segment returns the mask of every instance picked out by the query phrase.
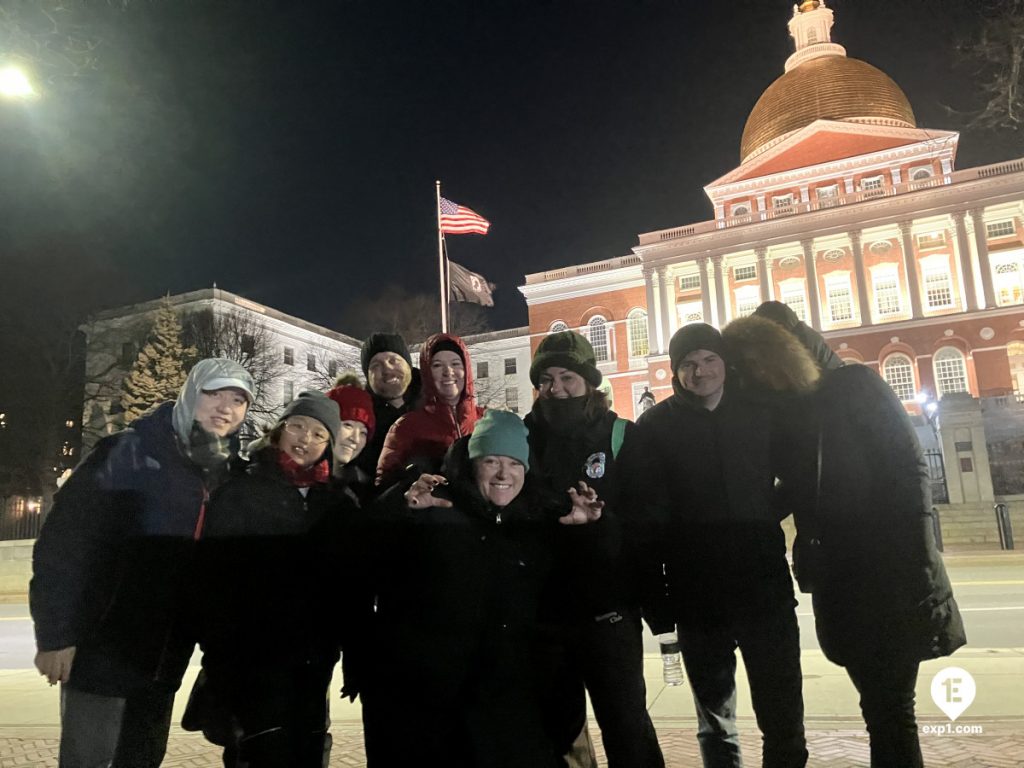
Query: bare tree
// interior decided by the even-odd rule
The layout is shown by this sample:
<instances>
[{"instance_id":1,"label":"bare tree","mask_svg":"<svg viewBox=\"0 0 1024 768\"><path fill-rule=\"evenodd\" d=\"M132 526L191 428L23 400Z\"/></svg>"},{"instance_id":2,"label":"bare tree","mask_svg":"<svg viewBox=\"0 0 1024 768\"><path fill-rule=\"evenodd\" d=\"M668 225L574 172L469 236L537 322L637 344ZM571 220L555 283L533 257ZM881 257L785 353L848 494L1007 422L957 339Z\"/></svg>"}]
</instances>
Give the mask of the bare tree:
<instances>
[{"instance_id":1,"label":"bare tree","mask_svg":"<svg viewBox=\"0 0 1024 768\"><path fill-rule=\"evenodd\" d=\"M968 129L1020 132L1024 126L1024 0L989 0L978 5L984 19L977 37L958 46L958 53L961 64L970 68L978 83L978 90L986 100L983 107L974 111L953 112L964 118Z\"/></svg>"},{"instance_id":2,"label":"bare tree","mask_svg":"<svg viewBox=\"0 0 1024 768\"><path fill-rule=\"evenodd\" d=\"M399 333L411 344L418 343L440 330L440 306L436 296L429 294L412 294L398 285L387 286L377 297L361 299L351 304L346 315L346 327L351 328L360 337L376 331ZM459 302L450 302L450 330L457 335L468 335L490 331L488 309L478 305Z\"/></svg>"}]
</instances>

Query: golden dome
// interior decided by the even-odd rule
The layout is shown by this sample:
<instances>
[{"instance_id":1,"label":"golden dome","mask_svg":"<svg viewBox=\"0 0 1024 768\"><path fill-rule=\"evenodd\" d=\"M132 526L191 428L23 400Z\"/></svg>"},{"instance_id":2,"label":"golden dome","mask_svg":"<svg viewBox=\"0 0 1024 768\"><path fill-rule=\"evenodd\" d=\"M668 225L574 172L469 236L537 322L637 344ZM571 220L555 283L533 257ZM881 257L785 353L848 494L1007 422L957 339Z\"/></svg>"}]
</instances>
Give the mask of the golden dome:
<instances>
[{"instance_id":1,"label":"golden dome","mask_svg":"<svg viewBox=\"0 0 1024 768\"><path fill-rule=\"evenodd\" d=\"M916 127L915 118L907 98L893 80L876 68L862 61L839 55L826 55L803 62L774 81L761 96L748 117L741 140L741 157L743 162L776 139L821 119Z\"/></svg>"}]
</instances>

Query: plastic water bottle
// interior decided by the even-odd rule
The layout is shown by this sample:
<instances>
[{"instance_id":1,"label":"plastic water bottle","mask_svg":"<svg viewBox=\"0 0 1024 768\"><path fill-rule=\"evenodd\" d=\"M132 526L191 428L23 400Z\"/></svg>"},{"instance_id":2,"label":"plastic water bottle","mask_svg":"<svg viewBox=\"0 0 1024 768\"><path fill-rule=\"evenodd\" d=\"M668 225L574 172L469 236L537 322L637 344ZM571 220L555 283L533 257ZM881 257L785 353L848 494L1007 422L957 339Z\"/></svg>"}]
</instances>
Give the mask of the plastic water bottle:
<instances>
[{"instance_id":1,"label":"plastic water bottle","mask_svg":"<svg viewBox=\"0 0 1024 768\"><path fill-rule=\"evenodd\" d=\"M677 633L673 631L656 635L660 648L663 665L663 678L665 683L670 686L680 686L684 681L681 653Z\"/></svg>"}]
</instances>

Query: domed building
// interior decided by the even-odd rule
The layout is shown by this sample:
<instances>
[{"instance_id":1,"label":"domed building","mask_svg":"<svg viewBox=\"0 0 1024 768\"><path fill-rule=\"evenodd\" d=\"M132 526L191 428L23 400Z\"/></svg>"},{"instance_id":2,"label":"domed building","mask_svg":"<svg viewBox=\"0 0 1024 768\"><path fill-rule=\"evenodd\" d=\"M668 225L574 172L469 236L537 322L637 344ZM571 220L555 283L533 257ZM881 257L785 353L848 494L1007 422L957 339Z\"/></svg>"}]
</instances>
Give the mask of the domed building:
<instances>
[{"instance_id":1,"label":"domed building","mask_svg":"<svg viewBox=\"0 0 1024 768\"><path fill-rule=\"evenodd\" d=\"M703 321L719 326L751 313L763 300L781 300L825 336L842 359L875 367L922 423L932 410L921 401L949 410L954 402L1016 405L1024 396L1024 158L985 167L954 170L958 133L918 127L909 99L896 82L871 64L851 57L832 38L834 15L824 0L805 0L795 7L787 28L795 46L779 75L751 108L738 150L739 165L704 187L714 212L711 219L641 234L630 255L528 275L523 288L535 340L554 329L576 328L591 338L618 412L629 417L646 386L660 399L672 394L667 345L674 331L688 322ZM973 468L988 465L988 459L971 453L979 440L956 438L961 430L947 429L940 436L953 498L992 499L992 482ZM920 434L937 448L933 431L925 427Z\"/></svg>"}]
</instances>

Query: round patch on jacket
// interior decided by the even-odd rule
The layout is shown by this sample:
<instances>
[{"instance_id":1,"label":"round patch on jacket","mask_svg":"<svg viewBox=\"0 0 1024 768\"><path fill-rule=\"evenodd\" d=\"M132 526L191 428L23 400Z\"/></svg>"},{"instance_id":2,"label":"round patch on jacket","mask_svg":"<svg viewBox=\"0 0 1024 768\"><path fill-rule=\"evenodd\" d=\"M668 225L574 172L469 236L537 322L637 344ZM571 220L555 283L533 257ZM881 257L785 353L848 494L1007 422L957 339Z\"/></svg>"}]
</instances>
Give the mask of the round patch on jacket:
<instances>
[{"instance_id":1,"label":"round patch on jacket","mask_svg":"<svg viewBox=\"0 0 1024 768\"><path fill-rule=\"evenodd\" d=\"M584 469L587 476L592 479L598 479L603 477L605 473L606 461L606 454L602 452L591 454L586 461Z\"/></svg>"}]
</instances>

